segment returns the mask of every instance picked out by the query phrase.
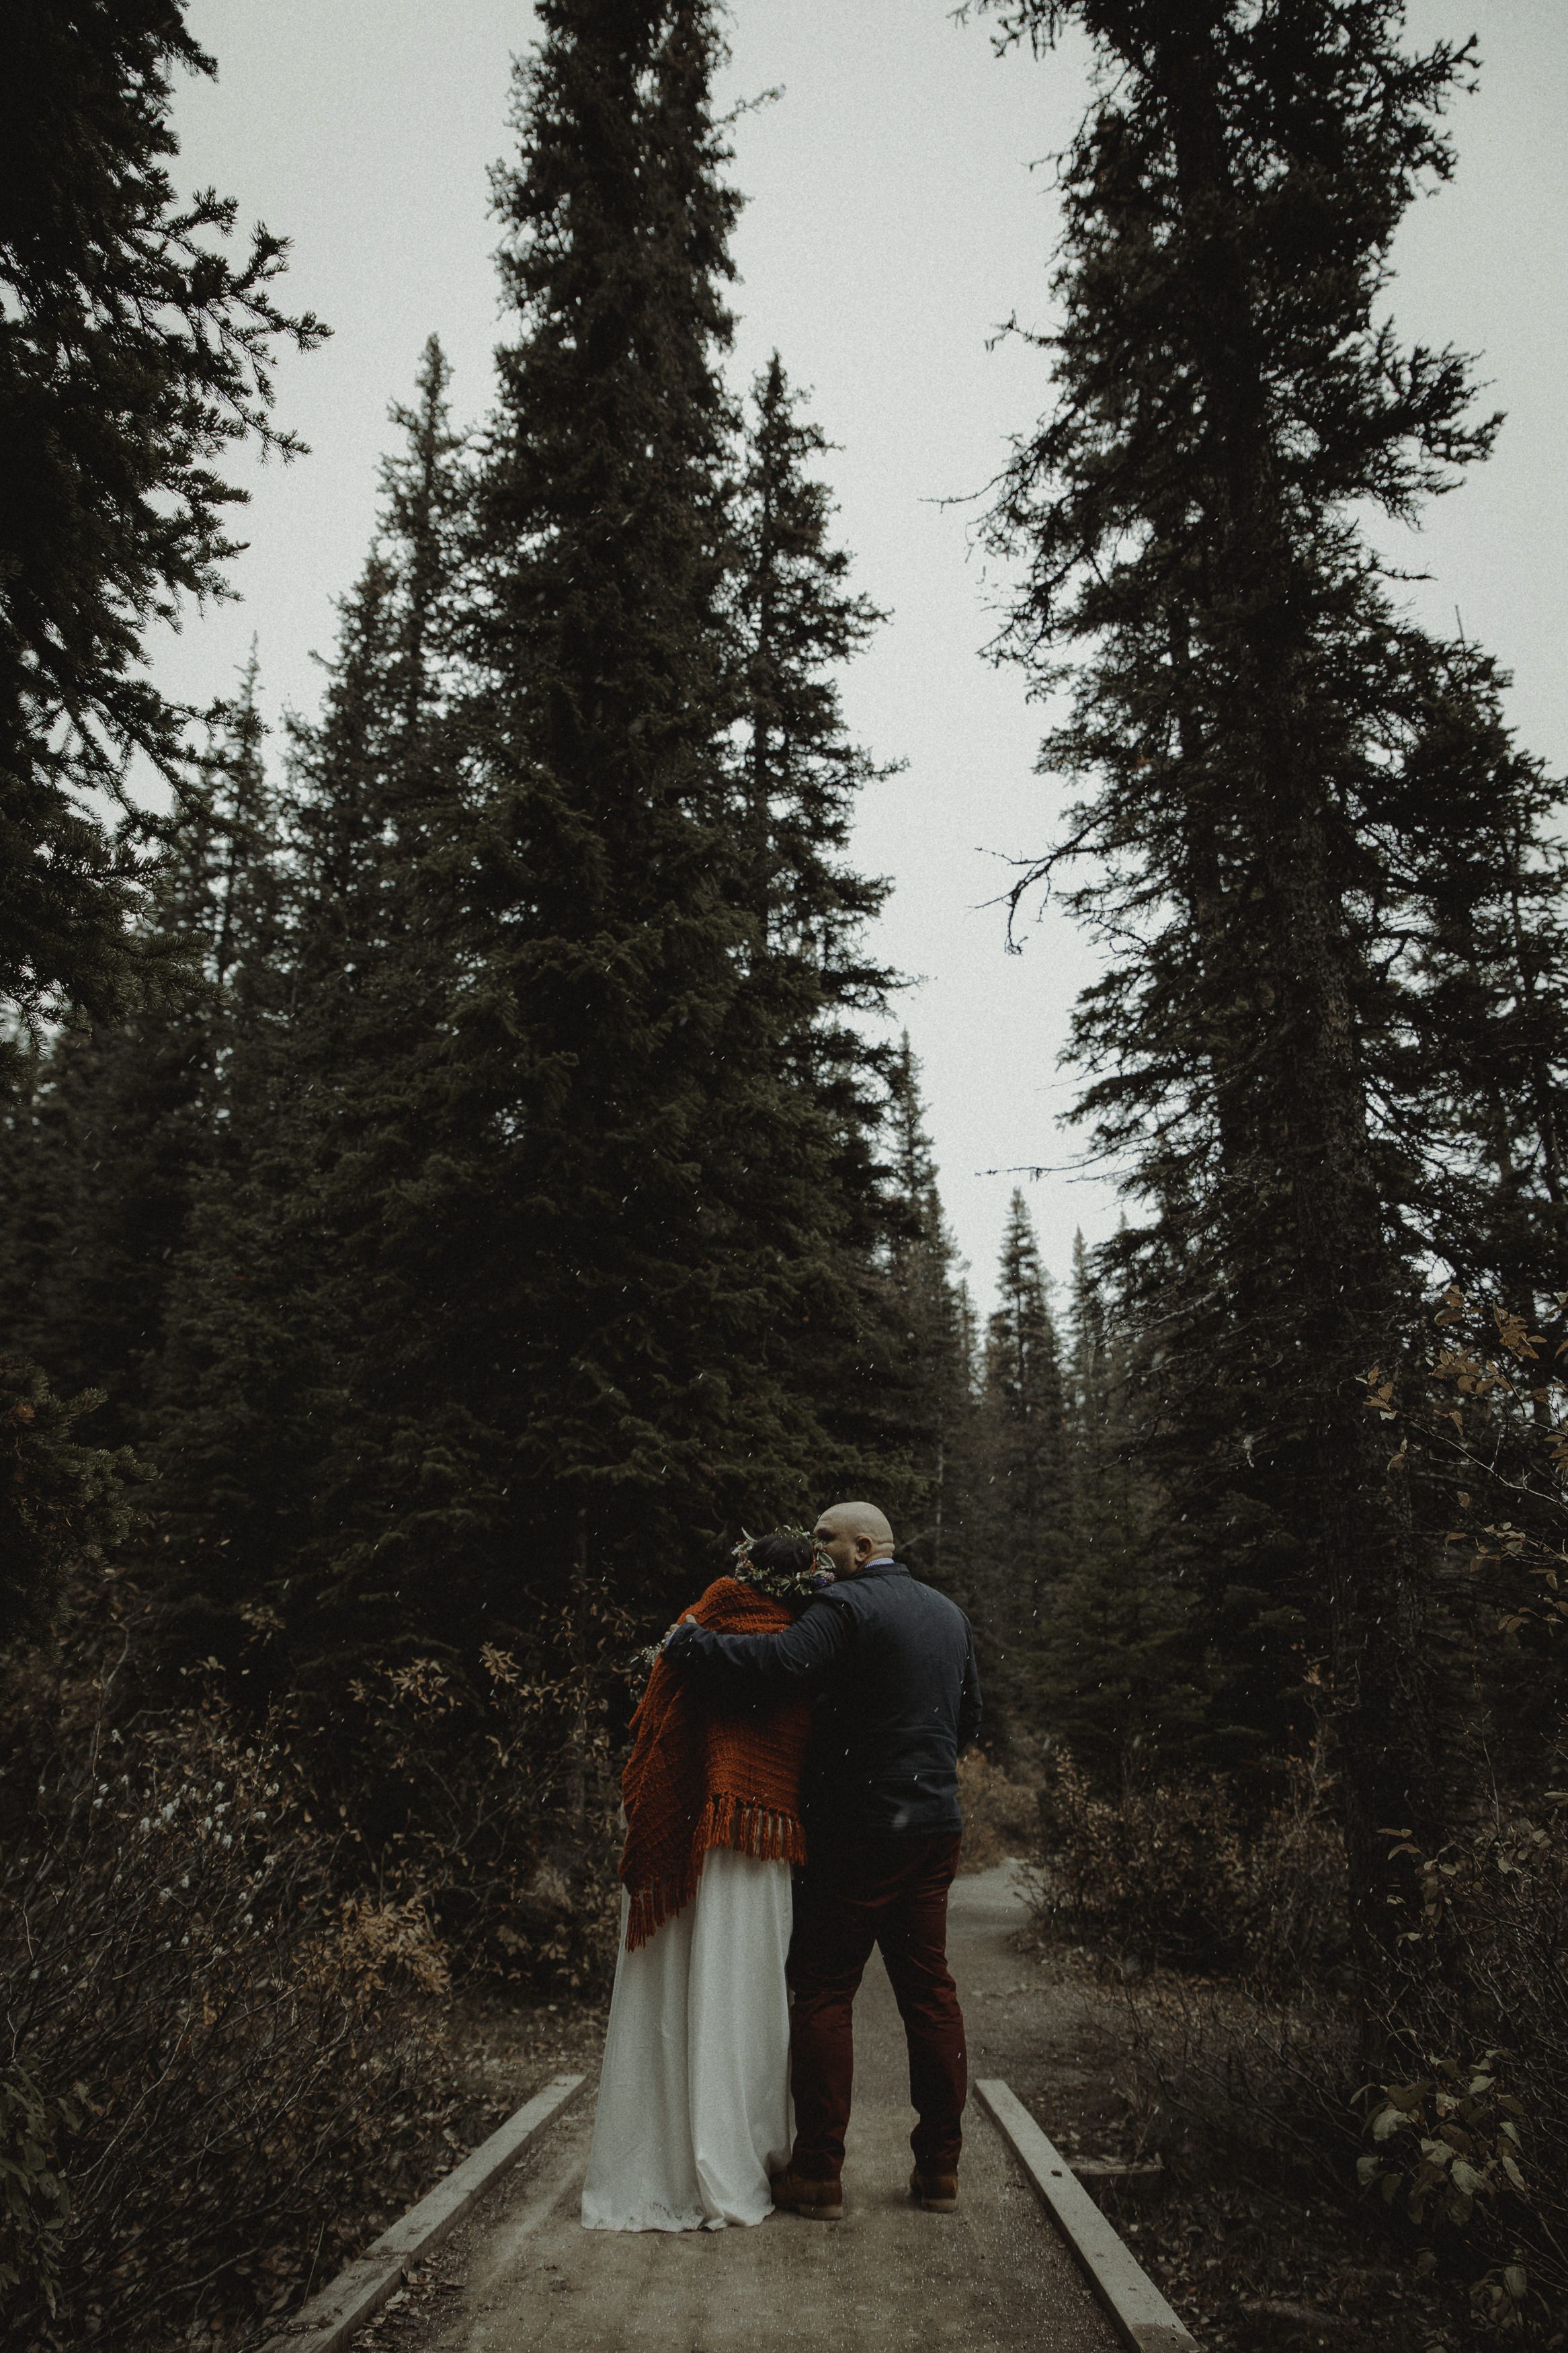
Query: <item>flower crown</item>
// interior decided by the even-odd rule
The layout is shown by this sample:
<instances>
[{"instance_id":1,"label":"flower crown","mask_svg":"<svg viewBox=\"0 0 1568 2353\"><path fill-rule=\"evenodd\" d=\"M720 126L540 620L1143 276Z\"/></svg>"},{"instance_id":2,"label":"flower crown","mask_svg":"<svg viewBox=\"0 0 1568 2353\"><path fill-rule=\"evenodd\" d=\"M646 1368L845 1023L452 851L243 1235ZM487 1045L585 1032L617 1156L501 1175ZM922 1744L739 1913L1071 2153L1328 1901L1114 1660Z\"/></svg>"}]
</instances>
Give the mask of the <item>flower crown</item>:
<instances>
[{"instance_id":1,"label":"flower crown","mask_svg":"<svg viewBox=\"0 0 1568 2353\"><path fill-rule=\"evenodd\" d=\"M772 1599L785 1602L805 1599L835 1580L830 1560L808 1527L790 1525L773 1532L779 1536L806 1543L811 1547L811 1567L803 1571L784 1571L758 1565L752 1558L752 1548L761 1539L745 1532L731 1552L733 1577Z\"/></svg>"}]
</instances>

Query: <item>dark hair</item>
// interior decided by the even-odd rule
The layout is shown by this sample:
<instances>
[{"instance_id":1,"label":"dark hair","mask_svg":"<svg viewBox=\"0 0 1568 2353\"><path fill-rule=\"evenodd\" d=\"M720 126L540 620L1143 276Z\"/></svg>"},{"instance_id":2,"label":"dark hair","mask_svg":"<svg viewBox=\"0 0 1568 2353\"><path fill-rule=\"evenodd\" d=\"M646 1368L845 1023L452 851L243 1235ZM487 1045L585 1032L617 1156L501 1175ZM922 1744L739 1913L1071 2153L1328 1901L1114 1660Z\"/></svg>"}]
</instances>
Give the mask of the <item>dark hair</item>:
<instances>
[{"instance_id":1,"label":"dark hair","mask_svg":"<svg viewBox=\"0 0 1568 2353\"><path fill-rule=\"evenodd\" d=\"M750 1557L757 1568L776 1576L804 1577L809 1576L815 1562L814 1547L808 1537L770 1534L753 1540L750 1546Z\"/></svg>"}]
</instances>

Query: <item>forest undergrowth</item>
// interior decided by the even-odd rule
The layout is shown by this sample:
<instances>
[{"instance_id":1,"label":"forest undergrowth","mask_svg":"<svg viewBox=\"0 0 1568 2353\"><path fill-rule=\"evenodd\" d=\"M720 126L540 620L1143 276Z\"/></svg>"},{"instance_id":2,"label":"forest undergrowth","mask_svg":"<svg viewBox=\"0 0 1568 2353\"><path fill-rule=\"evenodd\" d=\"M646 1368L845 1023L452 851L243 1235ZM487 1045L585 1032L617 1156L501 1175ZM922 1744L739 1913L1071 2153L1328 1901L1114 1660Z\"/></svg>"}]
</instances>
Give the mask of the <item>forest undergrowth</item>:
<instances>
[{"instance_id":1,"label":"forest undergrowth","mask_svg":"<svg viewBox=\"0 0 1568 2353\"><path fill-rule=\"evenodd\" d=\"M442 1922L442 1886L424 1846L367 1864L299 1728L280 1714L258 1727L195 1682L188 1705L136 1705L133 1589L112 1577L53 1651L17 1653L1 1688L0 1983L9 2053L0 2075L0 2274L11 2344L40 2353L81 2344L242 2348L259 2338L527 2097L537 2080L597 2042L596 1994L613 1949L613 1856L601 1805L572 1847L533 1848L509 1913L491 1901L489 1947Z\"/></svg>"},{"instance_id":2,"label":"forest undergrowth","mask_svg":"<svg viewBox=\"0 0 1568 2353\"><path fill-rule=\"evenodd\" d=\"M1568 2295L1568 2044L1563 1959L1568 1947L1568 1827L1559 1805L1531 1812L1502 1801L1419 1867L1425 1902L1386 2004L1399 2029L1370 2068L1345 1948L1342 1848L1320 1758L1303 1759L1270 1814L1248 1827L1223 1779L1097 1795L1068 1756L1056 1755L1041 1777L1031 1883L1032 1937L1053 1987L1072 1989L1087 2007L1086 2037L1114 2052L1123 2105L1116 2156L1161 2160L1164 2196L1150 2209L1115 2211L1200 2341L1247 2353L1278 2345L1380 2345L1425 2353L1496 2342L1562 2347ZM1043 2119L1077 2148L1070 2093L1064 2119Z\"/></svg>"}]
</instances>

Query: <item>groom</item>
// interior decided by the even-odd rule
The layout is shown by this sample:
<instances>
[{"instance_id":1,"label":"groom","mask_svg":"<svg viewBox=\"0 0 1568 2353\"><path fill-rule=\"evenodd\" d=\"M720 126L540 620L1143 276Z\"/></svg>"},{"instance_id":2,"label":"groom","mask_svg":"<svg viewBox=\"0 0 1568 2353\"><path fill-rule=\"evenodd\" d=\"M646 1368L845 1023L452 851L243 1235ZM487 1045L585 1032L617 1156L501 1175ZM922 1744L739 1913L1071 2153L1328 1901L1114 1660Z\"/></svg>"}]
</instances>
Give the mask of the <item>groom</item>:
<instances>
[{"instance_id":1,"label":"groom","mask_svg":"<svg viewBox=\"0 0 1568 2353\"><path fill-rule=\"evenodd\" d=\"M715 1634L687 1620L671 1631L665 1654L717 1697L732 1703L803 1686L817 1694L805 1768L808 1862L798 1883L788 1975L794 1996L790 2044L797 2134L788 2168L773 2185L776 2203L818 2220L841 2219L843 2146L852 2102L852 2004L873 1945L879 1946L905 2027L915 2125L910 2195L928 2211L953 2211L967 2080L963 2022L945 1955L947 1894L961 1848L955 1760L981 1720L973 1635L963 1613L896 1562L889 1522L874 1504L845 1502L822 1513L813 1535L834 1563L837 1581L816 1595L793 1626L773 1635Z\"/></svg>"}]
</instances>

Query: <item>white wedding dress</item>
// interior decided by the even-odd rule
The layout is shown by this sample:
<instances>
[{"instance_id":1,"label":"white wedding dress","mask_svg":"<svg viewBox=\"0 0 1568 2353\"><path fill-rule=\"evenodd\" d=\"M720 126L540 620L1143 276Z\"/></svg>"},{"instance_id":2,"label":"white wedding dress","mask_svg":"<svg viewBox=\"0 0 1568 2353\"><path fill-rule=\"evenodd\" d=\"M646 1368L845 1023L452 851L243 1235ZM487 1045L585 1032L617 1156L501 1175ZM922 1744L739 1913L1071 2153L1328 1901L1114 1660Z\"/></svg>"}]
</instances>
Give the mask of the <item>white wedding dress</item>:
<instances>
[{"instance_id":1,"label":"white wedding dress","mask_svg":"<svg viewBox=\"0 0 1568 2353\"><path fill-rule=\"evenodd\" d=\"M621 1937L593 2137L582 2203L582 2224L589 2229L668 2232L760 2223L772 2211L770 2176L786 2164L794 2136L788 2082L788 2016L784 1968L792 1925L791 1866L719 1847L708 1851L694 1899L633 1953L626 1950L626 1898L623 1891Z\"/></svg>"}]
</instances>

